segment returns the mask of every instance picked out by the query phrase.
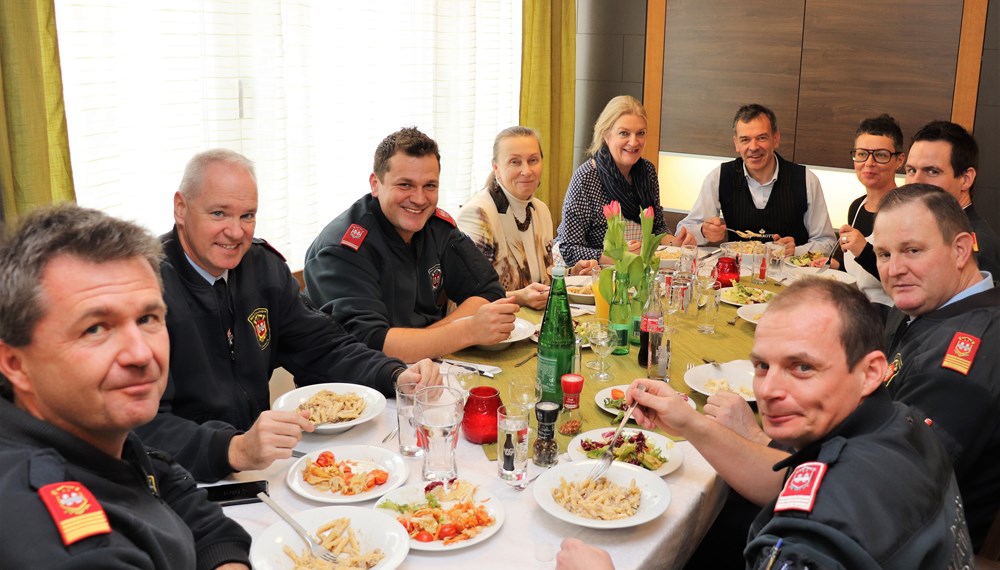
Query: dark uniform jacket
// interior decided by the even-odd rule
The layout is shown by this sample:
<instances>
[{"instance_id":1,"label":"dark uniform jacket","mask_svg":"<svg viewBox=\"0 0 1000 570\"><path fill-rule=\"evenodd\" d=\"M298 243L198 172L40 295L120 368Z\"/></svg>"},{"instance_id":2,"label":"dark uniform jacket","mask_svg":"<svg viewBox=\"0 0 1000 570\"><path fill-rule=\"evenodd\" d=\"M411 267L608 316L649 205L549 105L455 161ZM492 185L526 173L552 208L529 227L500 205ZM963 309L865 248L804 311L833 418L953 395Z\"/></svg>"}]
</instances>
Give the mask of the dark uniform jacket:
<instances>
[{"instance_id":1,"label":"dark uniform jacket","mask_svg":"<svg viewBox=\"0 0 1000 570\"><path fill-rule=\"evenodd\" d=\"M371 348L382 350L388 330L393 327L424 328L443 318L449 301L460 304L472 297L481 297L491 302L503 298L505 294L495 270L470 239L458 230L450 215L439 209L407 244L381 211L378 201L367 194L327 225L308 249L305 260L304 277L307 295L325 312L330 314L348 330Z\"/></svg>"},{"instance_id":2,"label":"dark uniform jacket","mask_svg":"<svg viewBox=\"0 0 1000 570\"><path fill-rule=\"evenodd\" d=\"M175 231L162 236L166 258L161 264L171 347L170 378L156 419L136 430L146 443L169 452L200 481L215 481L233 472L227 458L231 438L250 427L262 411L269 409L269 380L274 368L285 367L300 385L324 382L347 382L367 385L389 396L394 395L392 375L404 363L367 348L327 316L306 306L298 294L299 286L281 257L262 241L256 240L237 267L229 271L228 287L234 323L232 352L224 329L224 311L228 311L207 281L197 273L185 256Z\"/></svg>"},{"instance_id":3,"label":"dark uniform jacket","mask_svg":"<svg viewBox=\"0 0 1000 570\"><path fill-rule=\"evenodd\" d=\"M970 532L975 548L979 548L1000 506L1000 289L992 288L921 316L906 326L907 317L897 309L891 310L886 326L890 371L885 383L894 399L918 409L933 421L933 427L951 456L956 477L965 502Z\"/></svg>"},{"instance_id":4,"label":"dark uniform jacket","mask_svg":"<svg viewBox=\"0 0 1000 570\"><path fill-rule=\"evenodd\" d=\"M0 397L0 533L0 568L13 570L28 569L211 569L229 561L249 564L250 537L237 522L228 519L217 505L208 502L204 491L197 488L191 475L161 452L148 450L134 434L129 434L120 461L64 431L32 416ZM43 496L53 502L52 513L43 501ZM68 539L65 546L57 516Z\"/></svg>"},{"instance_id":5,"label":"dark uniform jacket","mask_svg":"<svg viewBox=\"0 0 1000 570\"><path fill-rule=\"evenodd\" d=\"M808 446L777 464L774 469L787 469L785 488L755 519L744 555L750 569L890 569L909 570L971 567L972 551L963 513L962 503L947 454L941 443L917 412L892 400L885 389L879 388L826 437ZM782 545L774 552L780 538Z\"/></svg>"},{"instance_id":6,"label":"dark uniform jacket","mask_svg":"<svg viewBox=\"0 0 1000 570\"><path fill-rule=\"evenodd\" d=\"M977 244L977 262L980 270L990 272L993 276L995 283L1000 279L1000 236L992 227L987 219L979 215L973 204L969 204L964 210L971 223Z\"/></svg>"}]
</instances>

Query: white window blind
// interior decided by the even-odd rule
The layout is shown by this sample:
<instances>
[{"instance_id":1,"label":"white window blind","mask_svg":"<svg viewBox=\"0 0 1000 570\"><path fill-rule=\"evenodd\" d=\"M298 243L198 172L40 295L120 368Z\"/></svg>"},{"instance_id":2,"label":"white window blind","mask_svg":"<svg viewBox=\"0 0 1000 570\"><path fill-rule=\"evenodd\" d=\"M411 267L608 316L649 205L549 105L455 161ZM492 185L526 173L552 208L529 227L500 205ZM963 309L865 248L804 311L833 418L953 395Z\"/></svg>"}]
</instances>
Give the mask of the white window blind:
<instances>
[{"instance_id":1,"label":"white window blind","mask_svg":"<svg viewBox=\"0 0 1000 570\"><path fill-rule=\"evenodd\" d=\"M489 171L493 137L502 129L517 123L520 74L521 4L499 0L390 0L351 2L320 0L55 0L71 156L78 203L138 222L159 234L172 227L172 198L187 160L197 151L222 146L242 152L256 162L260 200L257 233L284 253L293 269L301 269L305 250L324 225L366 192L375 147L383 137L401 127L415 125L438 141L442 155L440 206L454 214L465 198L481 187Z\"/></svg>"}]
</instances>

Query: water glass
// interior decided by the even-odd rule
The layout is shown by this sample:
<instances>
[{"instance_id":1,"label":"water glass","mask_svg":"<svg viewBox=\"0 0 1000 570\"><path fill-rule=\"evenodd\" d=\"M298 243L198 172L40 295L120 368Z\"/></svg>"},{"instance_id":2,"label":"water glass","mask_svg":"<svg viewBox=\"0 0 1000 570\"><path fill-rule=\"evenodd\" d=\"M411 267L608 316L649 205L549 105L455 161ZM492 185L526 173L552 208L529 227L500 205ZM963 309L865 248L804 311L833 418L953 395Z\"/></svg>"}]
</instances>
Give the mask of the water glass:
<instances>
[{"instance_id":1,"label":"water glass","mask_svg":"<svg viewBox=\"0 0 1000 570\"><path fill-rule=\"evenodd\" d=\"M767 271L767 263L764 245L758 242L751 248L751 252L746 256L749 260L750 264L751 278L751 282L756 285L761 285L766 283Z\"/></svg>"},{"instance_id":2,"label":"water glass","mask_svg":"<svg viewBox=\"0 0 1000 570\"><path fill-rule=\"evenodd\" d=\"M773 280L781 279L783 276L784 261L786 256L786 249L785 245L781 243L772 242L765 245L768 263L768 273Z\"/></svg>"},{"instance_id":3,"label":"water glass","mask_svg":"<svg viewBox=\"0 0 1000 570\"><path fill-rule=\"evenodd\" d=\"M715 334L715 325L720 299L719 283L713 281L712 283L700 289L699 304L697 316L697 331L704 334Z\"/></svg>"},{"instance_id":4,"label":"water glass","mask_svg":"<svg viewBox=\"0 0 1000 570\"><path fill-rule=\"evenodd\" d=\"M528 442L529 408L518 405L504 405L499 408L497 418L498 446L497 461L498 475L509 484L514 485L520 482L526 477L528 458Z\"/></svg>"},{"instance_id":5,"label":"water glass","mask_svg":"<svg viewBox=\"0 0 1000 570\"><path fill-rule=\"evenodd\" d=\"M677 319L693 314L692 305L692 301L694 290L691 273L684 274L675 274L672 280L670 290L670 296L667 302L667 312L672 322Z\"/></svg>"},{"instance_id":6,"label":"water glass","mask_svg":"<svg viewBox=\"0 0 1000 570\"><path fill-rule=\"evenodd\" d=\"M399 451L401 455L411 457L423 455L423 448L418 444L416 423L414 417L416 401L415 396L419 386L415 383L400 383L395 387L398 430Z\"/></svg>"},{"instance_id":7,"label":"water glass","mask_svg":"<svg viewBox=\"0 0 1000 570\"><path fill-rule=\"evenodd\" d=\"M462 428L463 435L467 441L476 444L493 443L497 442L497 411L501 404L500 392L493 386L477 386L472 388L467 397L463 415Z\"/></svg>"},{"instance_id":8,"label":"water glass","mask_svg":"<svg viewBox=\"0 0 1000 570\"><path fill-rule=\"evenodd\" d=\"M592 350L598 357L598 365L597 372L590 377L595 381L603 383L609 381L614 377L608 371L604 361L609 354L618 346L619 338L615 331L611 328L609 322L603 319L596 319L588 324L586 331L588 340Z\"/></svg>"},{"instance_id":9,"label":"water glass","mask_svg":"<svg viewBox=\"0 0 1000 570\"><path fill-rule=\"evenodd\" d=\"M676 267L676 272L693 272L695 267L697 256L697 245L684 245L679 248L681 249L679 261Z\"/></svg>"},{"instance_id":10,"label":"water glass","mask_svg":"<svg viewBox=\"0 0 1000 570\"><path fill-rule=\"evenodd\" d=\"M424 480L446 482L457 477L457 470L455 452L463 417L464 397L461 391L455 388L443 386L431 386L420 389L416 394L415 414L417 425L418 441L424 451L424 462L422 474Z\"/></svg>"}]
</instances>

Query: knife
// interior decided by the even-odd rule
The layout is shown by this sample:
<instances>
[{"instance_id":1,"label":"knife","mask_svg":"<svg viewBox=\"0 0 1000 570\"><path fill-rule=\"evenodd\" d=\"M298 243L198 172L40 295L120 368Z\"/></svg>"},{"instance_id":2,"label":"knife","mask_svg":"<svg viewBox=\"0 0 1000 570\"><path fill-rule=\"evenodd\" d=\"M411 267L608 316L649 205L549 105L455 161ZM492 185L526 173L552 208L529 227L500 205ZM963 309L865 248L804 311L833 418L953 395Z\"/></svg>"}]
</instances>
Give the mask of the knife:
<instances>
[{"instance_id":1,"label":"knife","mask_svg":"<svg viewBox=\"0 0 1000 570\"><path fill-rule=\"evenodd\" d=\"M720 253L721 253L721 249L715 249L715 250L698 258L697 261L703 261L711 257Z\"/></svg>"},{"instance_id":2,"label":"knife","mask_svg":"<svg viewBox=\"0 0 1000 570\"><path fill-rule=\"evenodd\" d=\"M445 359L433 359L434 362L447 364L474 372L481 376L492 379L494 378L494 374L483 370L477 367Z\"/></svg>"}]
</instances>

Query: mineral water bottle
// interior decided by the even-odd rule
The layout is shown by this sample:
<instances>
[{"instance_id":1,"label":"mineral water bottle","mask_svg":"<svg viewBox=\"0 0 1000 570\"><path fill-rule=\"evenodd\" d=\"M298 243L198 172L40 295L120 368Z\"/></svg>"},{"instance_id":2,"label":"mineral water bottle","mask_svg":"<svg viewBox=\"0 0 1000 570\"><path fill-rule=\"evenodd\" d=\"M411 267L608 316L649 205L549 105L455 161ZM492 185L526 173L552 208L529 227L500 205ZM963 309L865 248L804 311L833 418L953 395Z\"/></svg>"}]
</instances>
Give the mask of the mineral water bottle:
<instances>
[{"instance_id":1,"label":"mineral water bottle","mask_svg":"<svg viewBox=\"0 0 1000 570\"><path fill-rule=\"evenodd\" d=\"M611 328L618 338L612 354L621 355L629 354L629 345L628 338L631 321L631 314L628 295L628 277L627 273L615 270L614 279L614 293L610 306L609 319Z\"/></svg>"},{"instance_id":2,"label":"mineral water bottle","mask_svg":"<svg viewBox=\"0 0 1000 570\"><path fill-rule=\"evenodd\" d=\"M572 372L575 348L575 334L570 312L565 281L565 265L557 264L552 271L553 278L539 334L538 349L537 380L542 389L542 401L554 402L560 406L563 399L561 384L561 376Z\"/></svg>"}]
</instances>

